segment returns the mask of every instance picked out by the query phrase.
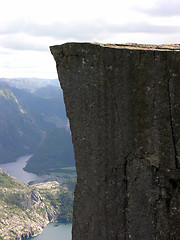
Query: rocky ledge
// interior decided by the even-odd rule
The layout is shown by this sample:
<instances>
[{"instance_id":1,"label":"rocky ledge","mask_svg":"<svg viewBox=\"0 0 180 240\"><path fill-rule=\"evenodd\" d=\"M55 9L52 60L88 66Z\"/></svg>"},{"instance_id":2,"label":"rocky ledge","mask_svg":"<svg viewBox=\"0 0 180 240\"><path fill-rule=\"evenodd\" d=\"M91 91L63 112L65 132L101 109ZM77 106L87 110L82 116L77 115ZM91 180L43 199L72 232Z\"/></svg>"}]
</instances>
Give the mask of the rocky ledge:
<instances>
[{"instance_id":1,"label":"rocky ledge","mask_svg":"<svg viewBox=\"0 0 180 240\"><path fill-rule=\"evenodd\" d=\"M78 180L75 193L73 227L73 240L90 240L94 239L103 240L123 240L127 239L140 240L161 240L180 239L180 99L180 45L150 45L128 44L68 43L58 46L52 46L51 50L56 62L58 75L63 91L67 114L70 124L75 154Z\"/></svg>"}]
</instances>

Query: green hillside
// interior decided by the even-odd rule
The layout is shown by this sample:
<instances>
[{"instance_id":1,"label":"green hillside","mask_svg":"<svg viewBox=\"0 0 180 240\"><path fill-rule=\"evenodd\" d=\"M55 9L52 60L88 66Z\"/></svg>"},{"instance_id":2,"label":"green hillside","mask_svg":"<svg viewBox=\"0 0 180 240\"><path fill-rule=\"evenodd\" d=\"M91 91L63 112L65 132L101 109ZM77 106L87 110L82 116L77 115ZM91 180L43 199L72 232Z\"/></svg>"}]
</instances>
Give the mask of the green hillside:
<instances>
[{"instance_id":1,"label":"green hillside","mask_svg":"<svg viewBox=\"0 0 180 240\"><path fill-rule=\"evenodd\" d=\"M0 169L0 235L0 239L9 239L13 240L18 239L26 239L31 236L39 234L46 225L50 222L58 221L61 222L72 222L73 193L74 187L76 179L70 179L66 182L60 185L59 183L54 181L50 182L35 184L31 186L24 184Z\"/></svg>"},{"instance_id":2,"label":"green hillside","mask_svg":"<svg viewBox=\"0 0 180 240\"><path fill-rule=\"evenodd\" d=\"M46 131L53 128L58 127L65 127L67 120L63 101L62 92L59 87L53 86L47 86L30 91L30 89L11 87L6 82L0 81L0 163L11 162L16 160L20 156L34 153L37 149L44 136Z\"/></svg>"},{"instance_id":3,"label":"green hillside","mask_svg":"<svg viewBox=\"0 0 180 240\"><path fill-rule=\"evenodd\" d=\"M38 174L49 174L59 176L68 176L75 175L74 156L73 147L70 132L67 130L63 128L56 128L47 132L45 139L34 155L30 158L24 170Z\"/></svg>"},{"instance_id":4,"label":"green hillside","mask_svg":"<svg viewBox=\"0 0 180 240\"><path fill-rule=\"evenodd\" d=\"M16 158L21 155L28 154L34 152L43 135L43 131L41 130L31 114L27 110L24 106L20 104L19 100L17 98L13 93L10 87L4 84L0 84L0 163L7 162L15 161Z\"/></svg>"},{"instance_id":5,"label":"green hillside","mask_svg":"<svg viewBox=\"0 0 180 240\"><path fill-rule=\"evenodd\" d=\"M34 118L39 125L41 129L45 130L48 129L56 127L60 127L65 126L67 120L66 116L64 103L61 89L55 86L51 86L47 85L49 86L43 87L38 89L32 93L27 89L12 88L13 93L15 94L21 104L23 104L28 110Z\"/></svg>"}]
</instances>

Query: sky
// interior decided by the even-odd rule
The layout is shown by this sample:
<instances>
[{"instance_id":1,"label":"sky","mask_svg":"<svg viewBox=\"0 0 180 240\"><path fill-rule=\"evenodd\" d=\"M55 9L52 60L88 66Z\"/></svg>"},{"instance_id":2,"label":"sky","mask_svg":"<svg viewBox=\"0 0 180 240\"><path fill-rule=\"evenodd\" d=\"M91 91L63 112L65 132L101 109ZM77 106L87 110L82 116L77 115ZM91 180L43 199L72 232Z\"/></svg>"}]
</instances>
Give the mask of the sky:
<instances>
[{"instance_id":1,"label":"sky","mask_svg":"<svg viewBox=\"0 0 180 240\"><path fill-rule=\"evenodd\" d=\"M57 78L56 68L54 60L49 50L49 46L62 44L68 42L90 42L113 43L136 43L163 44L180 43L180 0L116 0L23 0L0 0L0 78L27 77L32 77L53 79Z\"/></svg>"}]
</instances>

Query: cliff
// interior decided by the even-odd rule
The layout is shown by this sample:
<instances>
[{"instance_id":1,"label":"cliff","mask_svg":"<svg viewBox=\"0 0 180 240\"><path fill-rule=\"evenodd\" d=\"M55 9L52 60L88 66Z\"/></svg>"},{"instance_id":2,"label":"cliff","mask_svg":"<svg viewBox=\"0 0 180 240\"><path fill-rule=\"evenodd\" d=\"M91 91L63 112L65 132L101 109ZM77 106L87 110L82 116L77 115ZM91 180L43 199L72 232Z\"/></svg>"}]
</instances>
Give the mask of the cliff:
<instances>
[{"instance_id":1,"label":"cliff","mask_svg":"<svg viewBox=\"0 0 180 240\"><path fill-rule=\"evenodd\" d=\"M180 45L162 45L158 46L133 44L113 45L82 43L68 43L60 46L54 46L50 48L56 62L58 75L63 91L67 115L70 121L70 125L75 154L77 173L77 182L75 193L73 223L73 240L105 240L123 240L127 239L140 240L164 239L162 240L180 239L180 111Z\"/></svg>"},{"instance_id":2,"label":"cliff","mask_svg":"<svg viewBox=\"0 0 180 240\"><path fill-rule=\"evenodd\" d=\"M19 181L15 178L9 175L0 168L0 239L15 240L27 239L32 236L35 236L41 233L43 229L49 222L58 221L66 222L70 221L71 223L71 218L73 198L72 187L73 181L65 182L60 186L58 182L54 181L50 182L35 184L30 186L23 183Z\"/></svg>"}]
</instances>

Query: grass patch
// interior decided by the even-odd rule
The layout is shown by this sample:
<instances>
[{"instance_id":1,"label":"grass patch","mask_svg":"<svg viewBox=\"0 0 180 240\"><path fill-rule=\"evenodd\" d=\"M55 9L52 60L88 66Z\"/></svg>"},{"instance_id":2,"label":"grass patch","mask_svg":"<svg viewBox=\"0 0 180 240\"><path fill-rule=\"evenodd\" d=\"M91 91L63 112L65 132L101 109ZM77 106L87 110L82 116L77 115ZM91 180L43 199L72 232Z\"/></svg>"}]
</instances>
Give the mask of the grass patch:
<instances>
[{"instance_id":1,"label":"grass patch","mask_svg":"<svg viewBox=\"0 0 180 240\"><path fill-rule=\"evenodd\" d=\"M69 173L55 172L50 172L49 174L52 176L56 176L62 178L60 177L65 178L67 178L76 176L76 175L75 171L74 173Z\"/></svg>"},{"instance_id":2,"label":"grass patch","mask_svg":"<svg viewBox=\"0 0 180 240\"><path fill-rule=\"evenodd\" d=\"M76 170L76 168L74 167L65 167L60 169L65 170L77 171Z\"/></svg>"}]
</instances>

